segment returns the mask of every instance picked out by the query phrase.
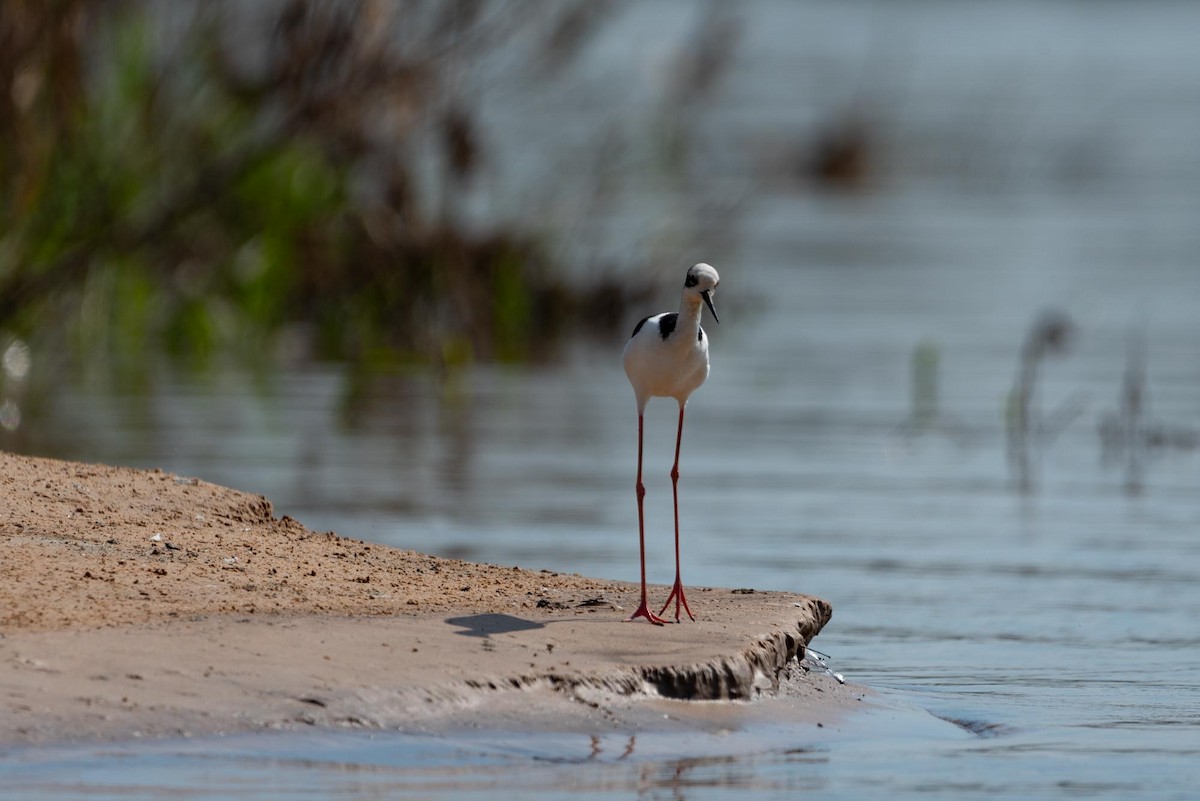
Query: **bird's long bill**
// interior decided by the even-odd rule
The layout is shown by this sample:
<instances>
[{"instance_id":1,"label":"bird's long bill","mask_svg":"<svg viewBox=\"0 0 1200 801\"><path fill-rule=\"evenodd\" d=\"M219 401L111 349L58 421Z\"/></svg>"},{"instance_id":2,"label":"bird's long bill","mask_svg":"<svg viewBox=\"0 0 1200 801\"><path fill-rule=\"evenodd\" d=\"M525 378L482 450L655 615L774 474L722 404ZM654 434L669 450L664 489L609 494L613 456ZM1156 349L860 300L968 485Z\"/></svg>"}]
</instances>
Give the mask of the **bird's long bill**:
<instances>
[{"instance_id":1,"label":"bird's long bill","mask_svg":"<svg viewBox=\"0 0 1200 801\"><path fill-rule=\"evenodd\" d=\"M716 322L719 323L719 319L715 310L709 291L705 291L700 293Z\"/></svg>"}]
</instances>

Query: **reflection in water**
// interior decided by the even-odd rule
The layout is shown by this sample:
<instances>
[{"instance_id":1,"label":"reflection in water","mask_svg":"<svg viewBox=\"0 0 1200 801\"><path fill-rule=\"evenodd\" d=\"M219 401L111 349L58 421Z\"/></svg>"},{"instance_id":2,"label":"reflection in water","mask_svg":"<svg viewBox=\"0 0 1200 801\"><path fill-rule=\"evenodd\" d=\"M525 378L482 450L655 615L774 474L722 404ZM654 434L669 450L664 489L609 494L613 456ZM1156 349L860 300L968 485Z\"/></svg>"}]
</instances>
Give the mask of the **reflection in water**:
<instances>
[{"instance_id":1,"label":"reflection in water","mask_svg":"<svg viewBox=\"0 0 1200 801\"><path fill-rule=\"evenodd\" d=\"M1043 415L1038 398L1035 394L1038 376L1046 356L1059 356L1066 353L1075 335L1074 325L1069 316L1060 311L1048 311L1042 313L1035 321L1020 351L1017 376L1010 395L1006 418L1008 455L1010 469L1021 492L1030 492L1034 486L1035 459L1082 410L1078 402L1070 400L1061 408L1048 416Z\"/></svg>"},{"instance_id":2,"label":"reflection in water","mask_svg":"<svg viewBox=\"0 0 1200 801\"><path fill-rule=\"evenodd\" d=\"M589 736L590 749L587 757L587 761L597 761L604 760L609 758L608 740L613 739L620 744L621 738L614 738L594 734ZM631 734L625 739L623 747L615 758L616 761L626 760L633 756L636 750L637 734Z\"/></svg>"},{"instance_id":3,"label":"reflection in water","mask_svg":"<svg viewBox=\"0 0 1200 801\"><path fill-rule=\"evenodd\" d=\"M940 361L941 350L937 344L928 340L922 340L913 349L910 359L910 413L899 429L911 447L914 438L935 434L946 437L960 447L964 448L972 446L970 428L951 413L943 409L939 401Z\"/></svg>"},{"instance_id":4,"label":"reflection in water","mask_svg":"<svg viewBox=\"0 0 1200 801\"><path fill-rule=\"evenodd\" d=\"M1147 463L1153 453L1187 452L1200 448L1200 431L1194 428L1155 421L1149 418L1149 395L1147 385L1146 349L1144 332L1140 330L1130 335L1127 348L1126 365L1118 400L1118 411L1102 414L1098 427L1101 444L1101 460L1107 466L1120 464L1124 475L1124 490L1131 496L1140 495L1145 487Z\"/></svg>"},{"instance_id":5,"label":"reflection in water","mask_svg":"<svg viewBox=\"0 0 1200 801\"><path fill-rule=\"evenodd\" d=\"M938 397L939 352L934 342L922 341L914 348L912 358L912 409L909 422L910 430L914 433L922 433L936 427L941 421Z\"/></svg>"},{"instance_id":6,"label":"reflection in water","mask_svg":"<svg viewBox=\"0 0 1200 801\"><path fill-rule=\"evenodd\" d=\"M676 747L671 736L660 734L620 735L530 735L514 732L459 738L352 732L341 735L297 735L176 743L150 743L94 749L65 749L61 754L25 754L15 758L0 756L8 791L35 793L49 789L59 799L104 799L175 796L181 792L194 799L250 798L291 799L331 796L398 799L439 798L608 799L612 798L683 799L702 801L729 791L779 793L826 788L830 759L828 751L802 747L763 752L761 741L692 736ZM46 774L46 767L69 753L72 760L72 778L64 782ZM676 748L707 752L684 758L669 755ZM226 764L219 777L212 775L213 764Z\"/></svg>"},{"instance_id":7,"label":"reflection in water","mask_svg":"<svg viewBox=\"0 0 1200 801\"><path fill-rule=\"evenodd\" d=\"M1102 417L1099 427L1101 442L1101 458L1106 463L1123 462L1125 477L1124 487L1127 493L1137 496L1143 488L1147 440L1144 416L1147 400L1144 337L1131 335L1127 348L1126 365L1116 414L1107 414Z\"/></svg>"}]
</instances>

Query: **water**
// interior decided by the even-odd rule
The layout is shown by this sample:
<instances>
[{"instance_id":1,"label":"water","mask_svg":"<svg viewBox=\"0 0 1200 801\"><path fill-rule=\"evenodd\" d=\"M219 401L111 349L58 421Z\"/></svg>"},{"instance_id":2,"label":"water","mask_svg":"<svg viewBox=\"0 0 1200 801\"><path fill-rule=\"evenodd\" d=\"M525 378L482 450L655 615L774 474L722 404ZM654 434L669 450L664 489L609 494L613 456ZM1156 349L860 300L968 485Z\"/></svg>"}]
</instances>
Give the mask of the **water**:
<instances>
[{"instance_id":1,"label":"water","mask_svg":"<svg viewBox=\"0 0 1200 801\"><path fill-rule=\"evenodd\" d=\"M736 222L739 246L690 251L721 269L720 326L708 322L714 373L689 406L682 461L684 576L689 583L809 591L833 602L835 617L816 643L849 679L878 689L893 702L930 711L930 725L823 742L787 729L667 744L648 737L628 760L614 737L595 759L589 739L496 733L451 739L344 734L50 751L39 761L0 762L47 797L121 796L115 777L138 784L126 796L216 785L224 797L628 797L705 799L732 795L921 798L1191 798L1200 775L1200 494L1200 453L1182 446L1148 451L1142 472L1103 460L1099 421L1118 407L1132 339L1144 341L1148 421L1183 432L1200 430L1200 225L1200 61L1193 46L1200 8L1187 4L764 4L741 20L739 50L716 104L703 118L715 192L746 193ZM573 345L563 363L543 368L480 367L442 379L418 372L381 381L353 408L343 405L339 371L315 366L282 371L263 388L235 377L169 377L152 397L64 391L52 426L25 435L35 452L166 469L262 493L311 527L448 556L635 579L634 405L614 343ZM1045 308L1062 309L1076 324L1070 352L1043 362L1036 393L1041 414L1070 422L1032 461L1032 492L1021 492L1005 456L1005 406L1024 337ZM844 108L863 109L883 130L873 192L821 192L779 167L820 121ZM652 581L671 579L670 465L675 409L653 401L647 417L648 556ZM670 5L647 5L618 20L591 58L615 70L635 30L687 30ZM922 344L937 357L936 415L913 415L912 354ZM75 788L39 784L65 766L80 769ZM647 224L619 218L610 225L637 242ZM636 64L652 86L658 61L652 54ZM674 307L673 273L657 306Z\"/></svg>"},{"instance_id":2,"label":"water","mask_svg":"<svg viewBox=\"0 0 1200 801\"><path fill-rule=\"evenodd\" d=\"M81 756L77 750L49 751L10 770L5 789L64 798L117 799L158 796L166 788L191 788L184 797L199 799L304 797L425 798L562 798L565 791L576 799L643 798L701 798L730 789L777 795L826 786L830 775L858 773L857 756L880 741L846 740L807 747L778 747L785 731L765 729L733 740L728 736L692 735L682 737L648 734L577 737L520 732L464 734L453 740L418 735L316 734L230 738L226 740L106 746ZM963 739L918 729L914 736L928 749ZM46 765L71 771L47 780ZM880 777L855 782L867 790Z\"/></svg>"}]
</instances>

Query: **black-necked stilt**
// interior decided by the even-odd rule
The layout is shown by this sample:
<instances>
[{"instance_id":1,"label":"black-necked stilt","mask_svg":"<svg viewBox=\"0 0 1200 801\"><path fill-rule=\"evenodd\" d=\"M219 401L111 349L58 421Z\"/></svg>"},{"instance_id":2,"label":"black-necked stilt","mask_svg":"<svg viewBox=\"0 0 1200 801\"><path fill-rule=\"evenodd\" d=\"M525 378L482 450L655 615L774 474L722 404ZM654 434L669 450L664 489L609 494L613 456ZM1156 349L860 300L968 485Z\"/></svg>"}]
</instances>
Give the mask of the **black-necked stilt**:
<instances>
[{"instance_id":1,"label":"black-necked stilt","mask_svg":"<svg viewBox=\"0 0 1200 801\"><path fill-rule=\"evenodd\" d=\"M675 621L680 621L680 605L694 619L686 600L680 574L678 482L680 444L685 408L690 394L706 380L709 372L708 342L700 323L702 301L707 305L715 320L719 322L712 301L712 294L719 282L718 272L708 264L700 263L687 270L679 312L665 312L645 318L637 324L623 354L624 369L634 389L638 410L638 445L636 491L638 511L641 570L641 604L628 620L644 617L656 625L666 622L661 616L674 599L676 606ZM656 616L647 605L643 498L645 491L642 479L643 423L645 407L651 397L671 397L678 402L679 412L674 464L671 473L674 501L676 574L674 587L664 606Z\"/></svg>"}]
</instances>

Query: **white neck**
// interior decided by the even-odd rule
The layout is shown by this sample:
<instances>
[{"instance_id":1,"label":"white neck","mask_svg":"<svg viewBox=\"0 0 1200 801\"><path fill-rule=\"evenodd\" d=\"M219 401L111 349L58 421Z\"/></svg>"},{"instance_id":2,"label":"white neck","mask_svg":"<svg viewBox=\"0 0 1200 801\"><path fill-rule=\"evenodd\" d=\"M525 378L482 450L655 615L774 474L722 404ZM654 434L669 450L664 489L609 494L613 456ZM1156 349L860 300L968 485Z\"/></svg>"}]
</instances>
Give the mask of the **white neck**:
<instances>
[{"instance_id":1,"label":"white neck","mask_svg":"<svg viewBox=\"0 0 1200 801\"><path fill-rule=\"evenodd\" d=\"M681 299L676 326L676 331L691 333L691 338L694 340L700 325L702 299L693 292L684 291Z\"/></svg>"}]
</instances>

